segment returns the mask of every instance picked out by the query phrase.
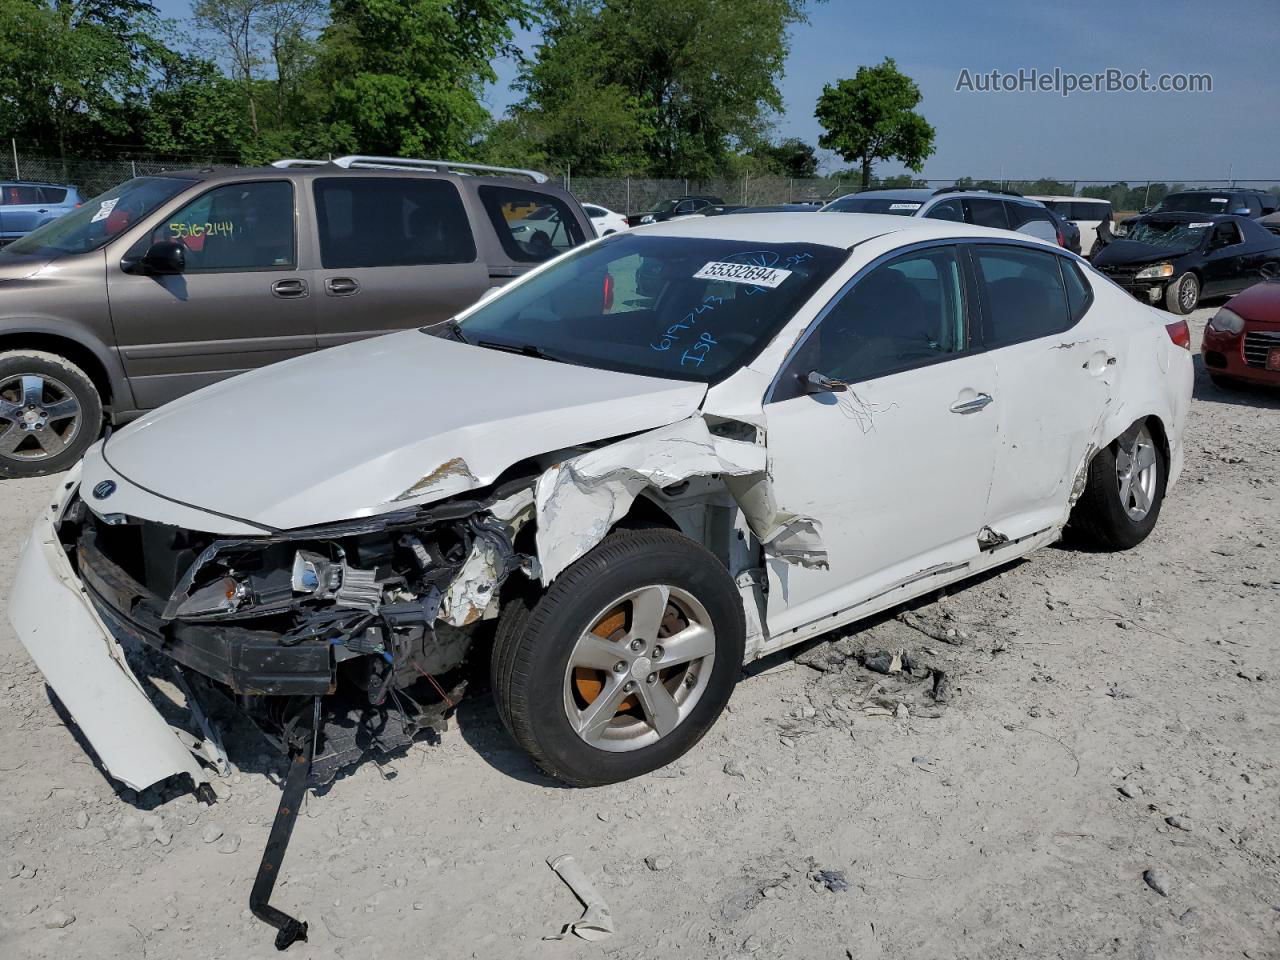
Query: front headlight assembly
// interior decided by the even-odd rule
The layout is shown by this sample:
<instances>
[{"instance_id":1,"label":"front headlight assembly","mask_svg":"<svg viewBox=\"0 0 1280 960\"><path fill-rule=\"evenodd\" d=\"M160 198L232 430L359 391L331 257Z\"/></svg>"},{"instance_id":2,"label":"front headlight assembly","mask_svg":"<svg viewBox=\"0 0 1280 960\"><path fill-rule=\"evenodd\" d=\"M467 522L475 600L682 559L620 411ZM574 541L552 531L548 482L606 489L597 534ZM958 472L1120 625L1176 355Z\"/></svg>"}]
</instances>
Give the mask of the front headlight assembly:
<instances>
[{"instance_id":1,"label":"front headlight assembly","mask_svg":"<svg viewBox=\"0 0 1280 960\"><path fill-rule=\"evenodd\" d=\"M1171 263L1166 262L1152 265L1141 269L1136 275L1135 279L1162 279L1174 276L1175 270Z\"/></svg>"},{"instance_id":2,"label":"front headlight assembly","mask_svg":"<svg viewBox=\"0 0 1280 960\"><path fill-rule=\"evenodd\" d=\"M1244 329L1244 319L1230 309L1223 307L1209 321L1208 328L1218 333L1230 335L1239 335Z\"/></svg>"}]
</instances>

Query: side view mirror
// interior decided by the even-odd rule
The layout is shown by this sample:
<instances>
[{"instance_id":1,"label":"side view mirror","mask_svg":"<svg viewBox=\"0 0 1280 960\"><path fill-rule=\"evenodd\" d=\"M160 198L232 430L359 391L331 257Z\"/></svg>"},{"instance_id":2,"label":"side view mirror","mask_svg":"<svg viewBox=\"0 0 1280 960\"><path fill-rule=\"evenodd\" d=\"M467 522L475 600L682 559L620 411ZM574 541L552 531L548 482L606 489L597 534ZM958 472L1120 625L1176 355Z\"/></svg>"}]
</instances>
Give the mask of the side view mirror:
<instances>
[{"instance_id":1,"label":"side view mirror","mask_svg":"<svg viewBox=\"0 0 1280 960\"><path fill-rule=\"evenodd\" d=\"M124 265L126 270L130 272L154 276L179 275L185 271L185 246L177 240L168 239L155 241L140 259Z\"/></svg>"},{"instance_id":2,"label":"side view mirror","mask_svg":"<svg viewBox=\"0 0 1280 960\"><path fill-rule=\"evenodd\" d=\"M804 376L804 385L807 393L813 394L845 392L848 388L848 384L840 380L828 377L815 370L811 370Z\"/></svg>"}]
</instances>

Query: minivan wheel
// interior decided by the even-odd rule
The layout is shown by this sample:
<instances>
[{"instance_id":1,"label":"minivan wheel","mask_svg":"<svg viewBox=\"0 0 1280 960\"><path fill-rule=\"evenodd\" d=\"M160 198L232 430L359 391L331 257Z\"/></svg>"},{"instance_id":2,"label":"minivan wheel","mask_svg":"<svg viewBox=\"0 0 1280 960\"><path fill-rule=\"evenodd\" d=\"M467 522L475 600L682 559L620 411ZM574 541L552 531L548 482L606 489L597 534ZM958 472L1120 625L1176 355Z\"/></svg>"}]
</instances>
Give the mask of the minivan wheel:
<instances>
[{"instance_id":1,"label":"minivan wheel","mask_svg":"<svg viewBox=\"0 0 1280 960\"><path fill-rule=\"evenodd\" d=\"M1198 304L1200 293L1200 284L1195 274L1188 272L1183 274L1166 287L1164 296L1166 308L1171 312L1178 315L1190 314Z\"/></svg>"},{"instance_id":2,"label":"minivan wheel","mask_svg":"<svg viewBox=\"0 0 1280 960\"><path fill-rule=\"evenodd\" d=\"M0 478L13 479L49 475L66 469L76 462L99 435L103 414L101 398L94 384L82 370L62 357L43 351L25 351L0 352Z\"/></svg>"},{"instance_id":3,"label":"minivan wheel","mask_svg":"<svg viewBox=\"0 0 1280 960\"><path fill-rule=\"evenodd\" d=\"M1144 419L1134 424L1114 441L1095 455L1090 465L1085 490L1070 516L1072 527L1090 544L1104 550L1124 550L1136 546L1145 540L1157 522L1166 488L1168 466L1163 450Z\"/></svg>"},{"instance_id":4,"label":"minivan wheel","mask_svg":"<svg viewBox=\"0 0 1280 960\"><path fill-rule=\"evenodd\" d=\"M602 785L636 777L672 762L696 744L724 710L741 669L746 636L740 596L725 567L705 548L677 532L665 529L617 530L561 574L535 605L512 598L504 607L495 640L491 669L493 690L502 720L516 741L547 774L576 786Z\"/></svg>"}]
</instances>

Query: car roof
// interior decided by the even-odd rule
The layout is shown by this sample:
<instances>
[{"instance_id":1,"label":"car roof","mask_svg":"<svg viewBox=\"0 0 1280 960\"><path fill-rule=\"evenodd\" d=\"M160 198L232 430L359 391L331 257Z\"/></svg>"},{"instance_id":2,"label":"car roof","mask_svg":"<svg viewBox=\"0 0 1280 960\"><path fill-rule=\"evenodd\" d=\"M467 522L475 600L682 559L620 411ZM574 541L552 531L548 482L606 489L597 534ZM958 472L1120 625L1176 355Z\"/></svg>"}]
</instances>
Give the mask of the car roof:
<instances>
[{"instance_id":1,"label":"car roof","mask_svg":"<svg viewBox=\"0 0 1280 960\"><path fill-rule=\"evenodd\" d=\"M1061 195L1025 195L1026 199L1041 201L1075 202L1096 203L1105 204L1109 206L1111 202L1104 198L1084 197Z\"/></svg>"},{"instance_id":2,"label":"car roof","mask_svg":"<svg viewBox=\"0 0 1280 960\"><path fill-rule=\"evenodd\" d=\"M208 182L266 179L270 180L352 176L364 178L376 177L449 179L482 185L496 185L510 187L514 184L539 188L538 192L561 193L560 189L553 183L536 183L517 176L493 176L469 174L446 170L428 169L357 167L346 167L333 164L319 164L312 166L275 167L271 166L186 168L163 171L143 176L162 178L177 178Z\"/></svg>"},{"instance_id":3,"label":"car roof","mask_svg":"<svg viewBox=\"0 0 1280 960\"><path fill-rule=\"evenodd\" d=\"M1066 252L1056 245L1020 233L940 220L879 214L847 214L823 217L805 213L765 213L743 214L728 213L714 217L701 217L642 226L633 230L645 235L752 241L774 243L812 243L845 249L879 236L891 234L901 235L902 243L953 238L987 238L1030 242L1060 253Z\"/></svg>"}]
</instances>

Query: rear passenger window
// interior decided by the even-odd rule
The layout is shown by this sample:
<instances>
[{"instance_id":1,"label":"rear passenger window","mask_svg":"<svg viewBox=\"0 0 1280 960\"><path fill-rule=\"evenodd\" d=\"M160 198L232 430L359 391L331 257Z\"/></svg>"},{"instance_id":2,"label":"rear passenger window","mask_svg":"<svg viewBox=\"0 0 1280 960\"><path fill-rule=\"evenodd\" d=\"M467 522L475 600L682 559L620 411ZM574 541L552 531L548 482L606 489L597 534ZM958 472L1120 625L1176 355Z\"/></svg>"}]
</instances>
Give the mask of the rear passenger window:
<instances>
[{"instance_id":1,"label":"rear passenger window","mask_svg":"<svg viewBox=\"0 0 1280 960\"><path fill-rule=\"evenodd\" d=\"M1009 229L1009 225L1005 210L1005 204L998 200L983 198L966 198L964 201L967 214L967 221L976 225L1001 229Z\"/></svg>"},{"instance_id":2,"label":"rear passenger window","mask_svg":"<svg viewBox=\"0 0 1280 960\"><path fill-rule=\"evenodd\" d=\"M317 178L314 187L322 267L326 269L410 266L474 262L476 249L466 212L456 186L445 180L402 177L364 178Z\"/></svg>"},{"instance_id":3,"label":"rear passenger window","mask_svg":"<svg viewBox=\"0 0 1280 960\"><path fill-rule=\"evenodd\" d=\"M186 247L187 272L223 272L291 268L296 263L294 201L293 187L288 181L258 181L226 185L210 190L173 214L152 233L151 241L176 240Z\"/></svg>"},{"instance_id":4,"label":"rear passenger window","mask_svg":"<svg viewBox=\"0 0 1280 960\"><path fill-rule=\"evenodd\" d=\"M1058 256L1029 249L983 245L974 248L985 315L985 344L992 349L1050 336L1070 328L1075 323L1068 308L1067 294Z\"/></svg>"},{"instance_id":5,"label":"rear passenger window","mask_svg":"<svg viewBox=\"0 0 1280 960\"><path fill-rule=\"evenodd\" d=\"M1009 222L1009 228L1016 230L1031 221L1051 223L1055 228L1057 227L1047 209L1032 206L1027 204L1019 204L1009 203L1007 207Z\"/></svg>"},{"instance_id":6,"label":"rear passenger window","mask_svg":"<svg viewBox=\"0 0 1280 960\"><path fill-rule=\"evenodd\" d=\"M568 204L556 197L534 191L506 187L482 186L478 190L480 198L507 255L517 262L542 262L584 242L586 238Z\"/></svg>"},{"instance_id":7,"label":"rear passenger window","mask_svg":"<svg viewBox=\"0 0 1280 960\"><path fill-rule=\"evenodd\" d=\"M67 189L63 188L47 187L41 187L39 190L40 203L60 204L65 201L67 193Z\"/></svg>"},{"instance_id":8,"label":"rear passenger window","mask_svg":"<svg viewBox=\"0 0 1280 960\"><path fill-rule=\"evenodd\" d=\"M1091 305L1093 300L1093 290L1078 263L1059 257L1058 259L1065 283L1068 297L1068 306L1072 323L1077 323L1083 316Z\"/></svg>"}]
</instances>

